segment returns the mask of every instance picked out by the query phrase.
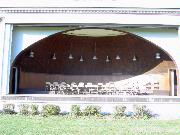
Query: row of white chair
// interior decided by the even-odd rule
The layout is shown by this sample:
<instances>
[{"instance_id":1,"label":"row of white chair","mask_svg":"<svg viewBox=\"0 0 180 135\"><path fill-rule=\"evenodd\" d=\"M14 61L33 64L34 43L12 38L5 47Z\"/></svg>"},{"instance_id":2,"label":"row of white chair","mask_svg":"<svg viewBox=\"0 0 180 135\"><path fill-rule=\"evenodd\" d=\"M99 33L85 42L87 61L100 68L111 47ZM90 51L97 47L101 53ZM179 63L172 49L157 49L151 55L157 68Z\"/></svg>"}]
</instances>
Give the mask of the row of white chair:
<instances>
[{"instance_id":1,"label":"row of white chair","mask_svg":"<svg viewBox=\"0 0 180 135\"><path fill-rule=\"evenodd\" d=\"M130 88L126 87L126 88L116 86L114 82L109 82L105 84L101 83L97 83L97 85L90 83L84 84L86 83L82 82L77 83L73 82L69 84L65 82L46 82L46 91L52 91L57 94L108 94L127 95L139 95L144 94L146 95L154 93L152 92L154 91L148 88L144 89L134 88Z\"/></svg>"}]
</instances>

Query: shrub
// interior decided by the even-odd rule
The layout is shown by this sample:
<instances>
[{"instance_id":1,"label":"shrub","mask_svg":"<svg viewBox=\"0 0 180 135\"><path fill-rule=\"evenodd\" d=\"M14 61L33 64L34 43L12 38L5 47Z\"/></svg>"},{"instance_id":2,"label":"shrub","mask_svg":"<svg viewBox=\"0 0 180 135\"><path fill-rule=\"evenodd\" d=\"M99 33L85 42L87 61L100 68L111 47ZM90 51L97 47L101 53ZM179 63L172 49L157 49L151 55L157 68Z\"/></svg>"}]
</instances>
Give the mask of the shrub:
<instances>
[{"instance_id":1,"label":"shrub","mask_svg":"<svg viewBox=\"0 0 180 135\"><path fill-rule=\"evenodd\" d=\"M115 106L114 117L116 118L120 118L126 116L125 112L126 108L126 106L122 105L117 105L119 106Z\"/></svg>"},{"instance_id":2,"label":"shrub","mask_svg":"<svg viewBox=\"0 0 180 135\"><path fill-rule=\"evenodd\" d=\"M147 108L145 105L134 105L134 116L135 118L139 118L148 119L152 117L152 114L150 110L148 109Z\"/></svg>"},{"instance_id":3,"label":"shrub","mask_svg":"<svg viewBox=\"0 0 180 135\"><path fill-rule=\"evenodd\" d=\"M100 114L100 109L102 109L98 106L95 106L91 105L89 106L88 106L84 109L83 114L85 116L99 116Z\"/></svg>"},{"instance_id":4,"label":"shrub","mask_svg":"<svg viewBox=\"0 0 180 135\"><path fill-rule=\"evenodd\" d=\"M54 115L58 115L60 112L60 107L56 105L52 105L50 104L48 105L44 105L42 109L42 113L41 111L42 116L47 116Z\"/></svg>"},{"instance_id":5,"label":"shrub","mask_svg":"<svg viewBox=\"0 0 180 135\"><path fill-rule=\"evenodd\" d=\"M8 114L14 114L16 112L14 111L15 105L13 104L3 104L3 113Z\"/></svg>"},{"instance_id":6,"label":"shrub","mask_svg":"<svg viewBox=\"0 0 180 135\"><path fill-rule=\"evenodd\" d=\"M33 115L38 115L39 114L38 107L40 106L32 104L30 108L30 114Z\"/></svg>"},{"instance_id":7,"label":"shrub","mask_svg":"<svg viewBox=\"0 0 180 135\"><path fill-rule=\"evenodd\" d=\"M19 114L24 115L28 115L30 113L29 110L29 105L27 104L22 104L20 105L19 106Z\"/></svg>"},{"instance_id":8,"label":"shrub","mask_svg":"<svg viewBox=\"0 0 180 135\"><path fill-rule=\"evenodd\" d=\"M78 105L72 105L71 108L71 116L77 117L81 116L82 113L81 112L80 106Z\"/></svg>"}]
</instances>

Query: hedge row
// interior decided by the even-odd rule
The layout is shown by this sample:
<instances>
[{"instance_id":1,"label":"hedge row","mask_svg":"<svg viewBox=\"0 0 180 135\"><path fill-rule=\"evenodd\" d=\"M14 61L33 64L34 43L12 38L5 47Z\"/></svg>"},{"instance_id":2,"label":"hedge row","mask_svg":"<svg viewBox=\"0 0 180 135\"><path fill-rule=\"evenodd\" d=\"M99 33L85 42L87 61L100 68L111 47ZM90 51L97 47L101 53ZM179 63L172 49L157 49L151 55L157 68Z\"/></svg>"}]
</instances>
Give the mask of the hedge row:
<instances>
[{"instance_id":1,"label":"hedge row","mask_svg":"<svg viewBox=\"0 0 180 135\"><path fill-rule=\"evenodd\" d=\"M15 105L13 104L4 104L3 107L2 113L5 114L17 114L17 113L21 115L38 115L45 116L58 115L62 115L60 107L57 105L49 104L42 106L42 110L40 111L39 112L39 107L38 105L30 104L32 105L26 104L22 104L18 106L19 108L19 112L15 112ZM114 113L110 115L113 116L115 118L130 117L137 118L145 118L147 119L152 117L153 116L151 111L144 105L135 105L134 107L134 111L131 113L127 113L126 110L126 106L122 105L119 105L114 107ZM70 113L67 113L72 117L91 116L103 116L106 114L101 112L101 107L93 105L86 106L82 111L79 105L73 105L72 104Z\"/></svg>"}]
</instances>

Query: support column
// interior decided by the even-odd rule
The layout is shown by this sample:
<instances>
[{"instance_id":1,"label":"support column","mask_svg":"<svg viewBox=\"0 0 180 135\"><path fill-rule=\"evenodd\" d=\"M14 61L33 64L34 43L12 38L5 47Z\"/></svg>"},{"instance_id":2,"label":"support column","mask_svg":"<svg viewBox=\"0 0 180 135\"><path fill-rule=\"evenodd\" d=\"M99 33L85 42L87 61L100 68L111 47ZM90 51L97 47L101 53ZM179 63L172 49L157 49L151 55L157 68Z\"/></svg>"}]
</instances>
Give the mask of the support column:
<instances>
[{"instance_id":1,"label":"support column","mask_svg":"<svg viewBox=\"0 0 180 135\"><path fill-rule=\"evenodd\" d=\"M178 66L177 77L177 96L180 96L180 78L179 80L180 74L180 65L176 65ZM180 25L178 28L178 38L177 42L178 40L177 46L180 47L180 39L179 41L180 37Z\"/></svg>"},{"instance_id":2,"label":"support column","mask_svg":"<svg viewBox=\"0 0 180 135\"><path fill-rule=\"evenodd\" d=\"M12 30L13 26L10 24L5 24L4 31L4 41L0 43L3 45L2 51L3 50L2 62L1 79L2 79L1 82L2 95L5 95L9 93L9 84L10 74L10 70L11 62L10 64L11 56L11 48L12 34Z\"/></svg>"},{"instance_id":3,"label":"support column","mask_svg":"<svg viewBox=\"0 0 180 135\"><path fill-rule=\"evenodd\" d=\"M4 37L5 33L5 24L4 19L6 18L0 17L0 95L2 95L3 91L2 85L3 73L3 53L4 55L3 51L4 49L3 50L4 46L4 39L5 35Z\"/></svg>"},{"instance_id":4,"label":"support column","mask_svg":"<svg viewBox=\"0 0 180 135\"><path fill-rule=\"evenodd\" d=\"M171 89L171 96L175 96L175 89L174 80L175 82L174 77L174 70L172 70L174 69L170 70L170 75Z\"/></svg>"}]
</instances>

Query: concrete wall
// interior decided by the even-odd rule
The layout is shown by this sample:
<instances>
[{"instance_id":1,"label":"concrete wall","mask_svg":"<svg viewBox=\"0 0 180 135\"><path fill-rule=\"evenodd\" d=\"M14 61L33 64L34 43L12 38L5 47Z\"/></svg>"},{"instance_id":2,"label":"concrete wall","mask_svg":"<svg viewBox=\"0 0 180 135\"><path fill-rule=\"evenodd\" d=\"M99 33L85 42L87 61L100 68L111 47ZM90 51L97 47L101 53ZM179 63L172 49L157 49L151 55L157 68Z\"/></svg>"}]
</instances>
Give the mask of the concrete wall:
<instances>
[{"instance_id":1,"label":"concrete wall","mask_svg":"<svg viewBox=\"0 0 180 135\"><path fill-rule=\"evenodd\" d=\"M76 104L79 105L80 105L82 111L86 106L91 105L96 105L101 107L101 112L105 114L106 113L113 113L114 111L115 106L119 105L123 105L127 107L126 112L128 114L133 112L133 106L136 105L145 105L151 112L154 116L154 118L159 119L167 120L180 119L180 114L179 116L180 109L180 105L177 103L166 104L158 103L112 103L114 104L110 103L79 103L73 102L75 103L61 102L36 102L18 101L14 101L8 100L10 101L0 101L0 110L2 110L3 106L3 104L9 104L7 103L15 104L15 111L18 112L19 112L19 108L18 106L22 104L27 104L32 105L30 104L35 104L39 106L39 111L43 110L42 109L42 106L48 104L54 104L60 106L61 110L61 112L70 112L71 108L71 106Z\"/></svg>"}]
</instances>

